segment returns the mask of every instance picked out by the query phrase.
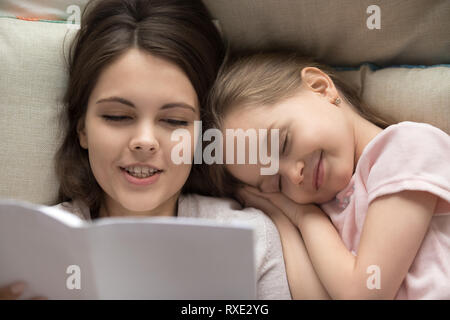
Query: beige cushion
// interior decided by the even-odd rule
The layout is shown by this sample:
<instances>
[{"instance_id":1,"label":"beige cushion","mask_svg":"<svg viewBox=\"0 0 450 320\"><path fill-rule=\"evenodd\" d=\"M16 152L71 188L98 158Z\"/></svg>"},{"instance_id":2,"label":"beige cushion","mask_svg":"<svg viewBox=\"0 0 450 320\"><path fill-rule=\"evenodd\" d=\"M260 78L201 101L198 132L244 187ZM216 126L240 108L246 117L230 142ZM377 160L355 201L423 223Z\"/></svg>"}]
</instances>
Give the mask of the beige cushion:
<instances>
[{"instance_id":1,"label":"beige cushion","mask_svg":"<svg viewBox=\"0 0 450 320\"><path fill-rule=\"evenodd\" d=\"M16 16L30 18L37 18L51 20L66 20L73 12L70 6L78 6L81 13L88 0L0 0L0 16Z\"/></svg>"},{"instance_id":2,"label":"beige cushion","mask_svg":"<svg viewBox=\"0 0 450 320\"><path fill-rule=\"evenodd\" d=\"M359 89L360 94L365 102L366 102L381 115L390 115L392 119L398 122L407 120L412 121L429 123L449 133L450 133L450 66L440 66L424 68L401 68L397 67L389 68L385 68L373 71L367 64L355 71L346 71L338 72L338 74Z\"/></svg>"},{"instance_id":3,"label":"beige cushion","mask_svg":"<svg viewBox=\"0 0 450 320\"><path fill-rule=\"evenodd\" d=\"M213 15L219 22L224 34L234 48L257 49L271 48L282 45L299 49L303 54L314 57L324 63L340 66L358 66L364 62L376 63L381 66L400 64L428 65L444 63L450 63L450 1L411 0L405 1L381 0L359 0L355 1L345 0L297 0L293 1L267 0L204 0ZM379 5L381 16L381 29L367 29L367 19L372 15L366 12L368 7L373 4Z\"/></svg>"},{"instance_id":4,"label":"beige cushion","mask_svg":"<svg viewBox=\"0 0 450 320\"><path fill-rule=\"evenodd\" d=\"M224 35L235 48L265 48L283 45L297 48L306 55L315 57L322 62L333 65L346 66L357 66L365 62L377 63L381 66L400 64L429 65L443 63L450 63L450 0L405 0L401 1L385 0L289 0L203 0L220 25ZM1 0L0 5L0 15L14 15L64 20L68 18L67 8L75 4L82 11L88 0ZM374 13L367 13L367 7L375 4L380 8L381 28L372 30L367 27L367 21Z\"/></svg>"},{"instance_id":5,"label":"beige cushion","mask_svg":"<svg viewBox=\"0 0 450 320\"><path fill-rule=\"evenodd\" d=\"M52 204L56 196L58 186L53 169L53 156L61 139L57 124L57 115L62 106L61 101L65 91L67 78L62 49L64 38L67 34L66 47L74 35L74 30L68 30L65 24L42 22L34 22L5 18L0 18L0 151L0 162L2 166L0 173L0 198L14 198L42 204ZM374 109L394 116L398 121L407 120L428 122L450 132L450 67L440 67L421 69L388 68L373 72L364 66L361 71L345 71L341 73L355 83L362 91L363 97L367 99Z\"/></svg>"},{"instance_id":6,"label":"beige cushion","mask_svg":"<svg viewBox=\"0 0 450 320\"><path fill-rule=\"evenodd\" d=\"M10 197L44 204L51 203L56 195L58 186L53 169L52 157L55 153L60 134L57 130L57 114L61 107L61 102L66 86L67 76L62 51L63 39L68 31L68 44L74 32L67 29L66 25L57 23L34 22L5 18L0 18L0 138L0 162L2 166L0 173L0 197Z\"/></svg>"}]
</instances>

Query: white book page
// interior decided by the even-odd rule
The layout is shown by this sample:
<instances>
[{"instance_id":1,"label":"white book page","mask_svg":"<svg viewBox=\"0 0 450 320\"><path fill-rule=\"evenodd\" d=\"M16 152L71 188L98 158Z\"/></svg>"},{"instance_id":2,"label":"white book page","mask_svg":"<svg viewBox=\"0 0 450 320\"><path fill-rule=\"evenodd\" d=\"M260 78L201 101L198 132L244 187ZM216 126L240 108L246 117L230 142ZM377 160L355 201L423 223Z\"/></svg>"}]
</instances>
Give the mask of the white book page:
<instances>
[{"instance_id":1,"label":"white book page","mask_svg":"<svg viewBox=\"0 0 450 320\"><path fill-rule=\"evenodd\" d=\"M10 200L0 200L0 287L16 281L25 281L28 286L22 297L26 299L38 295L53 299L256 299L256 275L253 242L253 229L248 224L224 223L196 218L104 218L96 220L92 223L83 221L70 213L53 208ZM74 272L71 266L76 266L79 279L79 287L74 287Z\"/></svg>"},{"instance_id":2,"label":"white book page","mask_svg":"<svg viewBox=\"0 0 450 320\"><path fill-rule=\"evenodd\" d=\"M93 248L93 266L100 299L256 299L256 275L253 248L253 231L250 226L231 224L219 224L212 221L195 218L138 218L142 220L139 224L122 218L114 224L107 222L96 226L90 234L90 241L95 244Z\"/></svg>"},{"instance_id":3,"label":"white book page","mask_svg":"<svg viewBox=\"0 0 450 320\"><path fill-rule=\"evenodd\" d=\"M72 214L52 208L11 200L0 200L0 287L5 286L17 281L26 281L27 287L20 299L26 299L36 296L43 296L49 299L80 299L96 297L95 282L89 278L91 267L91 260L85 227L87 224ZM76 265L87 274L80 277L80 287L84 290L78 290L71 285L67 286L67 281L74 272L66 273L70 265Z\"/></svg>"}]
</instances>

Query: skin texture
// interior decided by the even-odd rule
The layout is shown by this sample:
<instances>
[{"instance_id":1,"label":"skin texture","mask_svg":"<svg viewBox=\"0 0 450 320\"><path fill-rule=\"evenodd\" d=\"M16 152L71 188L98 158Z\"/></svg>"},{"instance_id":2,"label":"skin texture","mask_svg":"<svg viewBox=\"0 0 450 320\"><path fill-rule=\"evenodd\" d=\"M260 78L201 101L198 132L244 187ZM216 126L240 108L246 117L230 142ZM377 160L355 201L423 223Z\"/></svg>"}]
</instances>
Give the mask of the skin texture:
<instances>
[{"instance_id":1,"label":"skin texture","mask_svg":"<svg viewBox=\"0 0 450 320\"><path fill-rule=\"evenodd\" d=\"M305 284L302 278L310 277L309 288L318 296L324 296L324 289L332 299L393 299L413 262L428 229L438 198L428 192L416 191L405 191L377 198L370 204L364 224L357 256L348 251L328 217L315 203L322 203L330 200L349 182L364 148L381 130L355 113L344 100L339 104L334 104L338 94L331 80L319 70L305 67L302 71L303 86L297 95L274 106L261 106L259 115L250 108L247 114L237 111L230 113L225 120L225 128L247 127L266 128L275 120L280 128L289 128L291 145L287 144L286 153L280 155L280 170L277 176L259 176L259 165L227 165L228 172L249 185L237 191L237 195L245 205L261 209L273 219L280 233L291 292L294 298L303 298ZM311 179L316 157L319 150L323 151L325 174L323 185L317 190L313 189ZM381 287L372 291L367 285L369 267L376 265L380 271ZM276 179L281 177L282 191L278 188ZM280 150L283 150L283 134L280 134ZM281 216L288 217L290 225L283 221ZM300 236L295 234L295 230L300 231ZM315 272L303 273L311 269Z\"/></svg>"}]
</instances>

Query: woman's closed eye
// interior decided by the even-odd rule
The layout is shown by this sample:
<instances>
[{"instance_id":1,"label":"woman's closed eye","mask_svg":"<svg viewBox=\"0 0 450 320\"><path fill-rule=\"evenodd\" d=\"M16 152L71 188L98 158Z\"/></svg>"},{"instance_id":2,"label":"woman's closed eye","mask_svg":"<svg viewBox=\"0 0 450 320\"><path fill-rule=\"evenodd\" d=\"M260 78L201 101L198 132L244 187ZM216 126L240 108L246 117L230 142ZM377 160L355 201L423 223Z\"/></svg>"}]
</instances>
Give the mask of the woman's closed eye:
<instances>
[{"instance_id":1,"label":"woman's closed eye","mask_svg":"<svg viewBox=\"0 0 450 320\"><path fill-rule=\"evenodd\" d=\"M169 125L176 126L186 126L190 123L189 122L184 120L168 119L163 119L159 120L168 123ZM118 122L132 119L131 117L127 116L117 116L103 115L102 117L107 121L113 121Z\"/></svg>"},{"instance_id":2,"label":"woman's closed eye","mask_svg":"<svg viewBox=\"0 0 450 320\"><path fill-rule=\"evenodd\" d=\"M168 119L162 119L162 121L164 121L172 125L177 126L186 126L190 123L187 121L182 120Z\"/></svg>"},{"instance_id":3,"label":"woman's closed eye","mask_svg":"<svg viewBox=\"0 0 450 320\"><path fill-rule=\"evenodd\" d=\"M117 116L103 115L102 117L107 121L122 121L126 119L131 119L131 117L125 116Z\"/></svg>"}]
</instances>

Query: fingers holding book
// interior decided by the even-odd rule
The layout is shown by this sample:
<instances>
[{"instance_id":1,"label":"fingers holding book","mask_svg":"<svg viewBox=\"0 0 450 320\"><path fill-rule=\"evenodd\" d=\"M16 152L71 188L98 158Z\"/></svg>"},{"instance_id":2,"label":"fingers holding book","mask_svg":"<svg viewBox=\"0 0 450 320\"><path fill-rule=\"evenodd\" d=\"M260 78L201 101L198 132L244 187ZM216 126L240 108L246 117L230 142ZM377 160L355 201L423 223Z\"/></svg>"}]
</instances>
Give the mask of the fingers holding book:
<instances>
[{"instance_id":1,"label":"fingers holding book","mask_svg":"<svg viewBox=\"0 0 450 320\"><path fill-rule=\"evenodd\" d=\"M7 286L1 287L0 288L0 300L16 300L20 298L20 297L23 293L27 285L23 282L16 282ZM29 299L33 300L47 300L47 298L40 296L36 296Z\"/></svg>"}]
</instances>

